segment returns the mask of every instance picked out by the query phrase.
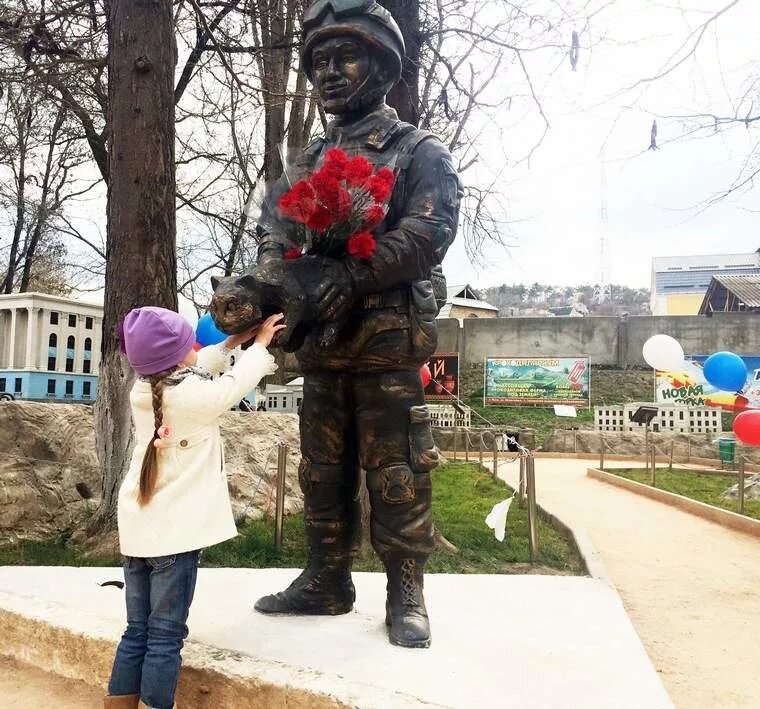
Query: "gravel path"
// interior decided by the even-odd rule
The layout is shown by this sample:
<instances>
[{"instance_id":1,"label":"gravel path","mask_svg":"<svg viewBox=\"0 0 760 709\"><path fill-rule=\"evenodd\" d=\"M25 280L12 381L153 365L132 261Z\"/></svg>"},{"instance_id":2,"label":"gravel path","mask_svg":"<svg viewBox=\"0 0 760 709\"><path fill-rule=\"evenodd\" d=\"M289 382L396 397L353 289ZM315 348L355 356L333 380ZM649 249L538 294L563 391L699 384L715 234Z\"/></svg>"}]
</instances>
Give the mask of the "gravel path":
<instances>
[{"instance_id":1,"label":"gravel path","mask_svg":"<svg viewBox=\"0 0 760 709\"><path fill-rule=\"evenodd\" d=\"M725 709L760 706L760 552L760 539L727 529L663 504L586 477L589 460L536 459L537 499L573 528L584 528L599 552L633 622L668 692L679 709ZM517 476L517 464L502 464L500 474L513 485Z\"/></svg>"}]
</instances>

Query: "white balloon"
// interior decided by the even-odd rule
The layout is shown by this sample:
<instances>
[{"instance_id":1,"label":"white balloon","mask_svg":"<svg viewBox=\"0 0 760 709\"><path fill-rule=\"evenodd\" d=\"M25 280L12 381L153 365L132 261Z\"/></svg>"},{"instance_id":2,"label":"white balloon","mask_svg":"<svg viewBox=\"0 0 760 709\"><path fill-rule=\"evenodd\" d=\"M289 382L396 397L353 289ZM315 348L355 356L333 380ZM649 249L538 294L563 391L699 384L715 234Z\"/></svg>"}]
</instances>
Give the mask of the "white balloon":
<instances>
[{"instance_id":1,"label":"white balloon","mask_svg":"<svg viewBox=\"0 0 760 709\"><path fill-rule=\"evenodd\" d=\"M685 358L683 349L679 342L672 337L666 335L658 334L648 339L643 346L643 358L652 368L662 371L683 371L685 364Z\"/></svg>"}]
</instances>

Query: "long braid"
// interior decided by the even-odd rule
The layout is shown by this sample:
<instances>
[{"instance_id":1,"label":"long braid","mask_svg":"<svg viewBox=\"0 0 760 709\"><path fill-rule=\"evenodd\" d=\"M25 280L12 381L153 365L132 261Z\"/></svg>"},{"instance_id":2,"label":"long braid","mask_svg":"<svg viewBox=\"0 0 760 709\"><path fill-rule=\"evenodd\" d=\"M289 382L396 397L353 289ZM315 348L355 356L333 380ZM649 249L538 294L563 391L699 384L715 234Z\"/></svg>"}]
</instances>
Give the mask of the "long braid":
<instances>
[{"instance_id":1,"label":"long braid","mask_svg":"<svg viewBox=\"0 0 760 709\"><path fill-rule=\"evenodd\" d=\"M155 444L159 439L159 430L163 423L163 415L162 408L165 379L174 370L169 370L152 375L148 378L151 386L152 402L154 417L154 431L153 436L146 449L142 463L139 486L138 502L142 507L150 501L154 493L157 481L158 473L157 448Z\"/></svg>"}]
</instances>

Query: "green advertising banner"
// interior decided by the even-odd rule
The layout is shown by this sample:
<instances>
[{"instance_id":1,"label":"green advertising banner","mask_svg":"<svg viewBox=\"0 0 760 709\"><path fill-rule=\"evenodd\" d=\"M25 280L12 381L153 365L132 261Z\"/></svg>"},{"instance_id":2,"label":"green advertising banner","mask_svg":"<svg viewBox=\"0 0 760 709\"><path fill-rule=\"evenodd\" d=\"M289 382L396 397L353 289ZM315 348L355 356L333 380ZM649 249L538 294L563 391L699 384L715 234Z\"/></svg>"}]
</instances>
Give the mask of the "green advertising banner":
<instances>
[{"instance_id":1,"label":"green advertising banner","mask_svg":"<svg viewBox=\"0 0 760 709\"><path fill-rule=\"evenodd\" d=\"M486 358L485 370L484 405L489 406L542 406L565 405L588 407L590 403L590 370L588 357L559 357L557 358Z\"/></svg>"}]
</instances>

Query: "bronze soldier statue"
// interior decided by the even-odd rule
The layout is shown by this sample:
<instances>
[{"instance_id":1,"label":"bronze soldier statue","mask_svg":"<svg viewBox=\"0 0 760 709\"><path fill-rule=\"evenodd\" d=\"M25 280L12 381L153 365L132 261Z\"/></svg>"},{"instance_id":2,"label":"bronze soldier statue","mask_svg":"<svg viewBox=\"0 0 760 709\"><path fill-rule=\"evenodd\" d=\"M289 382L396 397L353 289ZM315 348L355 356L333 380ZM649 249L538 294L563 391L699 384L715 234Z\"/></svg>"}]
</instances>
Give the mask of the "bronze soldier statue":
<instances>
[{"instance_id":1,"label":"bronze soldier statue","mask_svg":"<svg viewBox=\"0 0 760 709\"><path fill-rule=\"evenodd\" d=\"M305 339L291 341L305 378L300 422L302 459L299 476L304 496L308 565L286 590L261 598L254 607L264 614L339 614L351 611L356 595L350 572L360 536L359 471L364 468L371 502L371 541L387 572L386 620L391 643L408 647L428 647L430 630L423 594L423 570L433 546L430 472L438 462L419 374L420 366L435 352L437 303L431 282L456 234L461 186L449 152L433 135L400 121L385 101L386 92L399 80L405 50L401 32L389 12L372 0L318 0L305 13L301 65L318 92L323 109L334 116L323 138L312 141L267 196L258 225L260 239L259 263L251 274L236 280L234 288L260 292L233 298L230 315L246 300L261 303L261 290L285 282L298 282L301 293L292 288L283 299L289 321L311 318L320 325L306 330ZM315 170L326 150L337 145L350 156L363 155L376 166L389 165L397 174L385 221L375 232L377 247L370 261L308 254L294 261L283 260L284 253L295 245L294 225L278 213L276 202L294 180ZM288 308L289 293L300 303L298 318ZM215 309L222 327L229 299Z\"/></svg>"}]
</instances>

